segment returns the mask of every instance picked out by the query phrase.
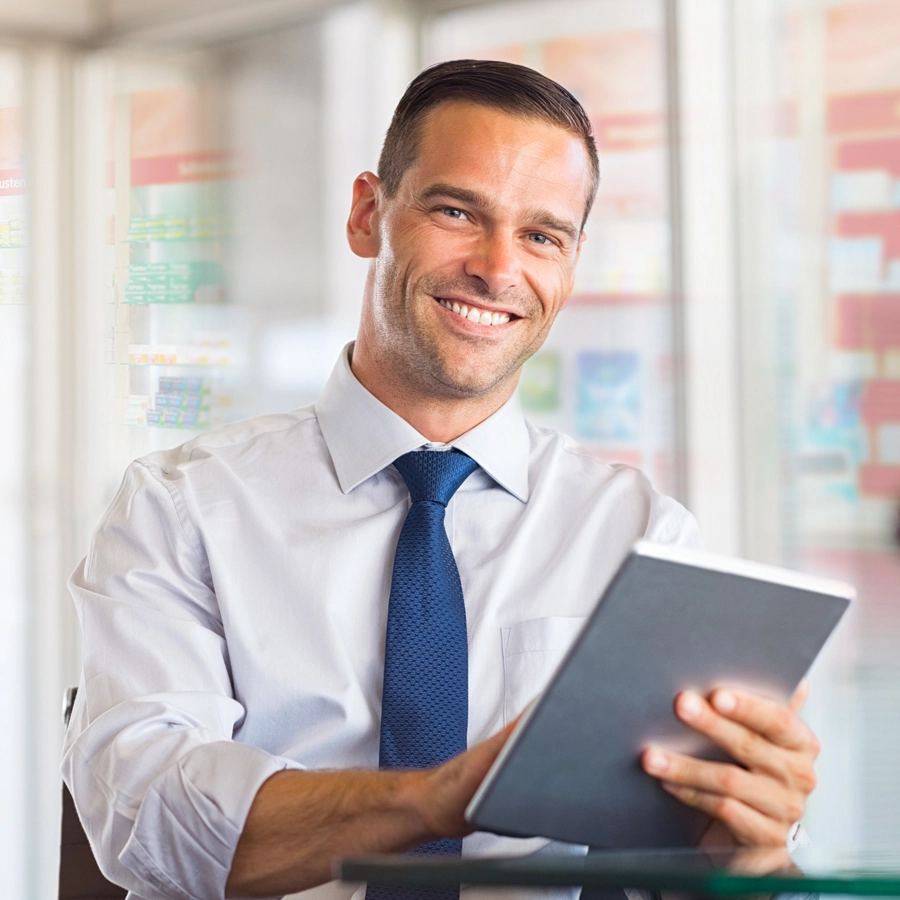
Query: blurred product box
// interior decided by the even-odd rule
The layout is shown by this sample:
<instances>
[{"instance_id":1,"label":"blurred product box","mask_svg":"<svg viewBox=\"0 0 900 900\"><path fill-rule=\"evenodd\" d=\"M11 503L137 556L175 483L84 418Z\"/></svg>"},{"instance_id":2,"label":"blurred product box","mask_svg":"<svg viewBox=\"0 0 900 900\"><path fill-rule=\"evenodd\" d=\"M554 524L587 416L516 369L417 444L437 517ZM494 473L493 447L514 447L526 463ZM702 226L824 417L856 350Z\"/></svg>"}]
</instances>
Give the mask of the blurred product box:
<instances>
[{"instance_id":1,"label":"blurred product box","mask_svg":"<svg viewBox=\"0 0 900 900\"><path fill-rule=\"evenodd\" d=\"M145 411L150 408L151 403L151 399L149 395L132 394L128 396L127 404L128 408Z\"/></svg>"},{"instance_id":2,"label":"blurred product box","mask_svg":"<svg viewBox=\"0 0 900 900\"><path fill-rule=\"evenodd\" d=\"M205 379L201 377L183 377L171 378L165 377L159 379L159 391L163 393L183 393L199 395L208 394L210 390L208 385Z\"/></svg>"},{"instance_id":3,"label":"blurred product box","mask_svg":"<svg viewBox=\"0 0 900 900\"><path fill-rule=\"evenodd\" d=\"M131 265L124 293L126 303L189 303L199 301L213 302L223 297L224 270L218 263L203 261L185 262L161 262L145 264L137 263Z\"/></svg>"},{"instance_id":4,"label":"blurred product box","mask_svg":"<svg viewBox=\"0 0 900 900\"><path fill-rule=\"evenodd\" d=\"M177 428L205 427L209 425L210 389L205 379L196 377L174 378L159 378L159 391L154 395L152 407L150 395L129 394L124 415L124 424L131 426L143 426Z\"/></svg>"},{"instance_id":5,"label":"blurred product box","mask_svg":"<svg viewBox=\"0 0 900 900\"><path fill-rule=\"evenodd\" d=\"M166 231L165 218L162 216L154 216L148 221L146 239L152 241L164 240L166 237Z\"/></svg>"},{"instance_id":6,"label":"blurred product box","mask_svg":"<svg viewBox=\"0 0 900 900\"><path fill-rule=\"evenodd\" d=\"M162 415L159 423L164 427L197 427L206 424L197 410L185 410L170 407L161 411Z\"/></svg>"},{"instance_id":7,"label":"blurred product box","mask_svg":"<svg viewBox=\"0 0 900 900\"><path fill-rule=\"evenodd\" d=\"M128 349L128 363L138 365L174 365L179 363L178 347L171 345L129 344Z\"/></svg>"},{"instance_id":8,"label":"blurred product box","mask_svg":"<svg viewBox=\"0 0 900 900\"><path fill-rule=\"evenodd\" d=\"M10 231L9 244L10 247L20 247L24 246L25 240L25 226L24 219L20 217L14 217L9 220L9 227Z\"/></svg>"},{"instance_id":9,"label":"blurred product box","mask_svg":"<svg viewBox=\"0 0 900 900\"><path fill-rule=\"evenodd\" d=\"M183 216L166 216L163 221L164 229L164 235L166 240L180 240L187 237L187 219Z\"/></svg>"},{"instance_id":10,"label":"blurred product box","mask_svg":"<svg viewBox=\"0 0 900 900\"><path fill-rule=\"evenodd\" d=\"M16 304L24 302L24 280L23 273L19 270L8 270L0 270L0 304Z\"/></svg>"},{"instance_id":11,"label":"blurred product box","mask_svg":"<svg viewBox=\"0 0 900 900\"><path fill-rule=\"evenodd\" d=\"M227 237L231 234L231 224L228 217L221 215L196 215L188 216L177 214L158 214L150 216L135 216L130 219L127 239L131 242L199 240L217 239Z\"/></svg>"},{"instance_id":12,"label":"blurred product box","mask_svg":"<svg viewBox=\"0 0 900 900\"><path fill-rule=\"evenodd\" d=\"M160 301L164 302L168 291L168 282L167 275L163 274L147 274L147 292L148 300L153 301Z\"/></svg>"},{"instance_id":13,"label":"blurred product box","mask_svg":"<svg viewBox=\"0 0 900 900\"><path fill-rule=\"evenodd\" d=\"M896 259L889 262L885 282L885 287L888 292L900 294L900 259Z\"/></svg>"},{"instance_id":14,"label":"blurred product box","mask_svg":"<svg viewBox=\"0 0 900 900\"><path fill-rule=\"evenodd\" d=\"M147 412L143 411L126 408L124 416L124 425L139 427L147 425Z\"/></svg>"},{"instance_id":15,"label":"blurred product box","mask_svg":"<svg viewBox=\"0 0 900 900\"><path fill-rule=\"evenodd\" d=\"M205 399L207 395L180 393L159 392L155 396L155 407L160 409L164 408L169 409L191 409L198 410L202 408L208 408L208 404Z\"/></svg>"},{"instance_id":16,"label":"blurred product box","mask_svg":"<svg viewBox=\"0 0 900 900\"><path fill-rule=\"evenodd\" d=\"M131 426L144 426L148 424L148 411L150 407L150 397L146 395L139 395L131 394L128 398L124 414L124 424Z\"/></svg>"},{"instance_id":17,"label":"blurred product box","mask_svg":"<svg viewBox=\"0 0 900 900\"><path fill-rule=\"evenodd\" d=\"M127 240L137 242L146 241L148 234L151 221L149 217L142 217L136 216L131 218L128 231Z\"/></svg>"},{"instance_id":18,"label":"blurred product box","mask_svg":"<svg viewBox=\"0 0 900 900\"><path fill-rule=\"evenodd\" d=\"M829 251L830 289L835 293L874 292L881 291L883 274L883 241L875 236L862 238L835 238L830 241Z\"/></svg>"},{"instance_id":19,"label":"blurred product box","mask_svg":"<svg viewBox=\"0 0 900 900\"><path fill-rule=\"evenodd\" d=\"M0 221L0 248L18 248L24 246L25 230L24 218L19 217L13 217L6 221Z\"/></svg>"},{"instance_id":20,"label":"blurred product box","mask_svg":"<svg viewBox=\"0 0 900 900\"><path fill-rule=\"evenodd\" d=\"M886 170L875 169L871 170L838 173L833 176L831 197L833 209L837 211L864 211L889 209L894 205L895 183L891 173Z\"/></svg>"},{"instance_id":21,"label":"blurred product box","mask_svg":"<svg viewBox=\"0 0 900 900\"><path fill-rule=\"evenodd\" d=\"M184 348L185 356L184 363L192 365L229 366L231 362L230 346L226 341L215 345L194 345Z\"/></svg>"}]
</instances>

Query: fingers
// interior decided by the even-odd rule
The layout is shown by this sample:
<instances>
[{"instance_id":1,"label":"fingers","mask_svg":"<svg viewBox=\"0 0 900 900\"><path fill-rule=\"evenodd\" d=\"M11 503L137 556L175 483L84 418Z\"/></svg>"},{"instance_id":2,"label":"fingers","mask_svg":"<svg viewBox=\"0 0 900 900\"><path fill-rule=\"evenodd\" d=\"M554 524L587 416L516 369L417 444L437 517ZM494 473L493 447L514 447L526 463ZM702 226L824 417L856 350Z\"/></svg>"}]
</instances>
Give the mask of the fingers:
<instances>
[{"instance_id":1,"label":"fingers","mask_svg":"<svg viewBox=\"0 0 900 900\"><path fill-rule=\"evenodd\" d=\"M768 776L754 773L733 764L701 760L685 755L662 750L654 747L644 752L642 761L647 772L662 780L665 786L676 786L705 795L732 798L768 817L789 825L800 818L803 812L802 797L795 791L791 791L780 782Z\"/></svg>"},{"instance_id":2,"label":"fingers","mask_svg":"<svg viewBox=\"0 0 900 900\"><path fill-rule=\"evenodd\" d=\"M698 789L664 781L661 786L686 805L698 809L722 822L736 841L740 844L758 846L784 847L790 825L773 819L735 798L707 792Z\"/></svg>"},{"instance_id":3,"label":"fingers","mask_svg":"<svg viewBox=\"0 0 900 900\"><path fill-rule=\"evenodd\" d=\"M811 730L787 705L770 699L726 689L713 691L709 703L693 691L682 692L676 699L675 710L680 719L694 729L706 735L738 760L748 766L763 765L771 758L770 745L817 755L818 744Z\"/></svg>"},{"instance_id":4,"label":"fingers","mask_svg":"<svg viewBox=\"0 0 900 900\"><path fill-rule=\"evenodd\" d=\"M820 745L809 727L796 716L806 697L807 686L802 683L788 704L729 689L718 689L706 700L693 691L685 691L676 697L675 712L683 722L724 749L738 764L708 761L657 748L648 748L641 757L645 770L662 782L664 788L683 802L705 812L719 822L738 843L760 846L783 846L791 826L802 817L807 796L816 784L813 763Z\"/></svg>"},{"instance_id":5,"label":"fingers","mask_svg":"<svg viewBox=\"0 0 900 900\"><path fill-rule=\"evenodd\" d=\"M809 682L807 678L803 678L800 682L789 702L789 707L795 714L799 714L804 706L809 693Z\"/></svg>"}]
</instances>

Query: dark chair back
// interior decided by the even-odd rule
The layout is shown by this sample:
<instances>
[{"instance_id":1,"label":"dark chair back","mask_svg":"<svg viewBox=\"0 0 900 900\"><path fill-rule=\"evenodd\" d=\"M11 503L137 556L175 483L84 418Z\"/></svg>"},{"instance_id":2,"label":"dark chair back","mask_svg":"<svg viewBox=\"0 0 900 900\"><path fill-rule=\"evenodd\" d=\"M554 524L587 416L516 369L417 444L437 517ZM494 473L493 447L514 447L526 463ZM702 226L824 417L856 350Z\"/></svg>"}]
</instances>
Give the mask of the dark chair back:
<instances>
[{"instance_id":1,"label":"dark chair back","mask_svg":"<svg viewBox=\"0 0 900 900\"><path fill-rule=\"evenodd\" d=\"M94 857L86 835L77 814L72 797L67 787L62 785L62 811L58 900L124 900L127 893L125 889L108 881L101 872ZM64 704L64 724L68 725L77 688L69 688L66 693Z\"/></svg>"}]
</instances>

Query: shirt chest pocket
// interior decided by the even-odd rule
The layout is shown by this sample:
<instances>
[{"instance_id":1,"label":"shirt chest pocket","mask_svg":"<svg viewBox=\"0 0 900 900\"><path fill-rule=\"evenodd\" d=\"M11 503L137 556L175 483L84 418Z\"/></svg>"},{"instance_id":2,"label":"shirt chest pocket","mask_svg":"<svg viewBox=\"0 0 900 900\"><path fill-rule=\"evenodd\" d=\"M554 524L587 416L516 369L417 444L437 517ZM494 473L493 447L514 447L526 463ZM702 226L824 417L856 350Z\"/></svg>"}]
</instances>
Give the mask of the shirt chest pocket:
<instances>
[{"instance_id":1,"label":"shirt chest pocket","mask_svg":"<svg viewBox=\"0 0 900 900\"><path fill-rule=\"evenodd\" d=\"M504 725L515 719L534 698L545 689L552 675L579 633L586 620L584 617L546 617L524 621L501 629L503 653L504 691Z\"/></svg>"}]
</instances>

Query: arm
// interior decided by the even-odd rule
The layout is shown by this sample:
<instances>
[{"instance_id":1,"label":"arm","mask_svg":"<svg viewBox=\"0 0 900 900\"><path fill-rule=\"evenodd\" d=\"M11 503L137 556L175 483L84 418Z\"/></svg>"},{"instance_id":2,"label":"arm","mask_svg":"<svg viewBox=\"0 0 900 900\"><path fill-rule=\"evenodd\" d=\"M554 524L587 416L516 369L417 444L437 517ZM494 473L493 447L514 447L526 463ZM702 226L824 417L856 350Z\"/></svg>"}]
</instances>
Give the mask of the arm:
<instances>
[{"instance_id":1,"label":"arm","mask_svg":"<svg viewBox=\"0 0 900 900\"><path fill-rule=\"evenodd\" d=\"M83 628L84 667L82 684L67 734L63 770L101 869L109 879L150 900L180 900L225 894L284 893L330 880L332 859L351 853L408 848L437 835L460 835L469 831L461 812L505 739L502 734L432 772L305 772L296 762L231 739L246 711L233 692L225 632L204 551L167 470L138 463L129 468L123 486L98 530L86 560L73 575L71 586Z\"/></svg>"},{"instance_id":2,"label":"arm","mask_svg":"<svg viewBox=\"0 0 900 900\"><path fill-rule=\"evenodd\" d=\"M463 837L474 829L462 818L465 808L515 724L438 768L414 771L279 772L268 779L256 794L239 840L226 886L227 897L272 896L303 890L332 879L332 864L341 857L378 852L401 852L439 837Z\"/></svg>"},{"instance_id":3,"label":"arm","mask_svg":"<svg viewBox=\"0 0 900 900\"><path fill-rule=\"evenodd\" d=\"M715 690L707 700L690 691L679 695L674 706L680 719L727 751L738 764L705 761L658 748L647 748L641 760L646 772L660 779L663 787L684 803L708 813L715 820L703 843L710 843L785 847L791 826L803 816L806 800L816 784L813 764L821 748L816 736L798 716L808 690L805 680L788 704L733 690Z\"/></svg>"}]
</instances>

